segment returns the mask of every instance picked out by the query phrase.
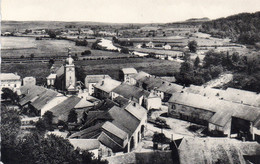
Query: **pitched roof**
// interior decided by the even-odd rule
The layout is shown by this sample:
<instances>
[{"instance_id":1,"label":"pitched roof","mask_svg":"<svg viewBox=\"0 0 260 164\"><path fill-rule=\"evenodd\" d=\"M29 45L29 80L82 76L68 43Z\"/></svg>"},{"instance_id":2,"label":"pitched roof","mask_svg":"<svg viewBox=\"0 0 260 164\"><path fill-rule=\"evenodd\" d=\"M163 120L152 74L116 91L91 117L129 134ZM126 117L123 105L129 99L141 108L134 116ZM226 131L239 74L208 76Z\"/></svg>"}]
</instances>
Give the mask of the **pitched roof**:
<instances>
[{"instance_id":1,"label":"pitched roof","mask_svg":"<svg viewBox=\"0 0 260 164\"><path fill-rule=\"evenodd\" d=\"M0 75L0 79L3 80L19 80L22 78L20 76L13 73L1 73Z\"/></svg>"},{"instance_id":2,"label":"pitched roof","mask_svg":"<svg viewBox=\"0 0 260 164\"><path fill-rule=\"evenodd\" d=\"M74 138L89 139L97 139L101 132L102 132L102 128L101 128L104 123L100 123L98 124L97 124L93 126L87 128L77 132L73 133L69 138Z\"/></svg>"},{"instance_id":3,"label":"pitched roof","mask_svg":"<svg viewBox=\"0 0 260 164\"><path fill-rule=\"evenodd\" d=\"M126 98L119 96L113 99L114 103L115 102L121 107L128 104L130 100Z\"/></svg>"},{"instance_id":4,"label":"pitched roof","mask_svg":"<svg viewBox=\"0 0 260 164\"><path fill-rule=\"evenodd\" d=\"M75 149L78 148L80 148L82 150L91 150L98 149L100 146L100 142L96 139L69 139L70 143L72 144Z\"/></svg>"},{"instance_id":5,"label":"pitched roof","mask_svg":"<svg viewBox=\"0 0 260 164\"><path fill-rule=\"evenodd\" d=\"M31 104L35 109L40 110L51 100L55 98L59 93L50 89L47 89L45 92L41 93L37 99L34 99L36 100L31 103Z\"/></svg>"},{"instance_id":6,"label":"pitched roof","mask_svg":"<svg viewBox=\"0 0 260 164\"><path fill-rule=\"evenodd\" d=\"M94 104L90 102L85 100L86 99L82 99L77 103L79 104L75 104L77 105L73 108L83 108L90 107L94 106Z\"/></svg>"},{"instance_id":7,"label":"pitched roof","mask_svg":"<svg viewBox=\"0 0 260 164\"><path fill-rule=\"evenodd\" d=\"M97 83L101 80L103 79L110 78L110 79L112 78L108 75L86 75L85 80L85 84L90 83Z\"/></svg>"},{"instance_id":8,"label":"pitched roof","mask_svg":"<svg viewBox=\"0 0 260 164\"><path fill-rule=\"evenodd\" d=\"M129 137L132 136L132 135L138 126L140 122L138 119L131 114L125 110L120 108L121 107L113 106L108 112L113 119L112 123L127 133L128 133Z\"/></svg>"},{"instance_id":9,"label":"pitched roof","mask_svg":"<svg viewBox=\"0 0 260 164\"><path fill-rule=\"evenodd\" d=\"M209 122L214 124L217 125L224 126L227 122L229 119L228 115L229 116L235 117L253 122L255 127L260 128L257 123L255 123L260 116L260 110L259 108L241 104L231 102L217 99L213 98L206 97L199 95L191 93L174 93L170 99L169 102L174 103L185 105L196 108L198 108L214 112L218 115L212 117L209 121Z\"/></svg>"},{"instance_id":10,"label":"pitched roof","mask_svg":"<svg viewBox=\"0 0 260 164\"><path fill-rule=\"evenodd\" d=\"M123 108L134 116L139 120L141 121L144 117L146 114L147 116L147 110L137 103L135 102L131 102L125 107Z\"/></svg>"},{"instance_id":11,"label":"pitched roof","mask_svg":"<svg viewBox=\"0 0 260 164\"><path fill-rule=\"evenodd\" d=\"M164 81L162 85L160 87L156 88L156 90L166 93L171 94L175 92L179 92L182 91L183 87L183 86L173 83L171 83Z\"/></svg>"},{"instance_id":12,"label":"pitched roof","mask_svg":"<svg viewBox=\"0 0 260 164\"><path fill-rule=\"evenodd\" d=\"M151 76L151 75L145 72L141 71L140 72L134 75L133 77L135 80L139 80L145 77L147 77Z\"/></svg>"},{"instance_id":13,"label":"pitched roof","mask_svg":"<svg viewBox=\"0 0 260 164\"><path fill-rule=\"evenodd\" d=\"M123 83L117 87L111 91L114 92L128 99L131 99L133 97L137 99L138 99L143 96L149 96L150 92L144 90L135 86L130 85Z\"/></svg>"},{"instance_id":14,"label":"pitched roof","mask_svg":"<svg viewBox=\"0 0 260 164\"><path fill-rule=\"evenodd\" d=\"M122 71L124 74L137 74L137 70L134 68L123 68Z\"/></svg>"},{"instance_id":15,"label":"pitched roof","mask_svg":"<svg viewBox=\"0 0 260 164\"><path fill-rule=\"evenodd\" d=\"M244 157L242 156L247 155L253 156L255 155L259 155L259 152L257 152L257 150L259 151L260 146L257 142L256 144L256 142L252 144L248 142L242 142L237 140L225 138L184 138L181 143L178 149L179 149L179 155L180 163L184 164L188 164L192 163L197 164L206 164L221 163L225 164L236 163L246 163ZM249 147L253 146L253 148Z\"/></svg>"},{"instance_id":16,"label":"pitched roof","mask_svg":"<svg viewBox=\"0 0 260 164\"><path fill-rule=\"evenodd\" d=\"M81 99L75 96L70 96L72 97L69 97L65 100L63 101L59 104L55 106L48 111L51 111L52 112L54 116L54 120L56 121L60 120L67 121L68 116L70 111L78 104Z\"/></svg>"},{"instance_id":17,"label":"pitched roof","mask_svg":"<svg viewBox=\"0 0 260 164\"><path fill-rule=\"evenodd\" d=\"M105 79L97 83L94 87L99 89L108 93L110 92L115 88L121 84L121 82L119 82L119 81L107 78L108 79Z\"/></svg>"},{"instance_id":18,"label":"pitched roof","mask_svg":"<svg viewBox=\"0 0 260 164\"><path fill-rule=\"evenodd\" d=\"M142 82L147 85L146 88L146 89L151 90L156 89L154 88L159 88L164 82L165 81L158 77L145 77L143 78L142 78L138 81Z\"/></svg>"},{"instance_id":19,"label":"pitched roof","mask_svg":"<svg viewBox=\"0 0 260 164\"><path fill-rule=\"evenodd\" d=\"M21 98L20 101L20 105L22 105L22 106L26 104L36 98L43 94L45 92L46 92L47 89L41 86L31 85L25 85L27 86L23 86L19 89L21 89L21 93L26 95L24 96L26 97Z\"/></svg>"},{"instance_id":20,"label":"pitched roof","mask_svg":"<svg viewBox=\"0 0 260 164\"><path fill-rule=\"evenodd\" d=\"M52 73L46 78L49 79L55 79L57 75L53 73Z\"/></svg>"},{"instance_id":21,"label":"pitched roof","mask_svg":"<svg viewBox=\"0 0 260 164\"><path fill-rule=\"evenodd\" d=\"M101 133L98 137L98 139L101 143L110 148L114 151L117 152L115 151L119 151L123 149L123 147L107 135L106 133L102 132Z\"/></svg>"}]
</instances>

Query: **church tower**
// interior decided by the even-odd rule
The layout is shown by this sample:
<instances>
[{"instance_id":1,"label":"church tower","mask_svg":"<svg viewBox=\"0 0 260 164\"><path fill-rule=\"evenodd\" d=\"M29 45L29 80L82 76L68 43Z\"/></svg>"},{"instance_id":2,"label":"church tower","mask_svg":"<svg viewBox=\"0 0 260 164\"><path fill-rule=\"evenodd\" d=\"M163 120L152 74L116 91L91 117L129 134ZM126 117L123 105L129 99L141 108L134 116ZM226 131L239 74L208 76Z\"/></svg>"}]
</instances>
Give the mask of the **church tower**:
<instances>
[{"instance_id":1,"label":"church tower","mask_svg":"<svg viewBox=\"0 0 260 164\"><path fill-rule=\"evenodd\" d=\"M76 90L76 83L75 68L74 61L71 56L70 49L69 50L68 55L69 55L65 62L65 67L64 65L65 71L65 89L69 92L75 92Z\"/></svg>"}]
</instances>

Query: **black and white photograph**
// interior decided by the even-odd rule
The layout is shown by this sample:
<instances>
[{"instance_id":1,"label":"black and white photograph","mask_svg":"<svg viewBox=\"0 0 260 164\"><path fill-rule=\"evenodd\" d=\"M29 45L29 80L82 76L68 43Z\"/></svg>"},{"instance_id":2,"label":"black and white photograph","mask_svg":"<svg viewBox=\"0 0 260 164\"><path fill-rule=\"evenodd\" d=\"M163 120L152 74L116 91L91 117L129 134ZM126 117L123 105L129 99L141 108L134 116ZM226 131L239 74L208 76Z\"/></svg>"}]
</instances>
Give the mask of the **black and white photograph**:
<instances>
[{"instance_id":1,"label":"black and white photograph","mask_svg":"<svg viewBox=\"0 0 260 164\"><path fill-rule=\"evenodd\" d=\"M0 0L1 27L0 46L1 50L0 89L1 93L0 144L0 164L260 164L260 0L254 0L53 0Z\"/></svg>"}]
</instances>

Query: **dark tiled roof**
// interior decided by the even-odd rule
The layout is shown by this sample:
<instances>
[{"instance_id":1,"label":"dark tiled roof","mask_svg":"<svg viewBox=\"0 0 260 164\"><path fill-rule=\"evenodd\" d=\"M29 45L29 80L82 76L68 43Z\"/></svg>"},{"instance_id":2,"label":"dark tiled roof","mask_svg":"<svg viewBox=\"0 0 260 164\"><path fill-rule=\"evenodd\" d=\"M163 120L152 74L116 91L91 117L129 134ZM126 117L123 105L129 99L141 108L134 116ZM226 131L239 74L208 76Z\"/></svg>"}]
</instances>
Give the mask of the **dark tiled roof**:
<instances>
[{"instance_id":1,"label":"dark tiled roof","mask_svg":"<svg viewBox=\"0 0 260 164\"><path fill-rule=\"evenodd\" d=\"M117 87L111 91L114 92L128 99L131 99L133 97L137 99L138 99L143 96L148 97L150 93L151 92L149 92L137 87L123 83Z\"/></svg>"},{"instance_id":2,"label":"dark tiled roof","mask_svg":"<svg viewBox=\"0 0 260 164\"><path fill-rule=\"evenodd\" d=\"M140 122L138 119L131 114L125 110L119 107L115 106L108 111L108 112L111 116L113 119L112 123L124 131L128 133L129 137L132 136L132 135L138 126Z\"/></svg>"},{"instance_id":3,"label":"dark tiled roof","mask_svg":"<svg viewBox=\"0 0 260 164\"><path fill-rule=\"evenodd\" d=\"M33 85L27 86L29 85L25 86L22 89L21 87L21 91L24 95L25 93L25 97L23 97L20 101L20 105L22 105L22 106L29 102L33 99L37 97L38 96L39 96L47 90L46 88L39 86Z\"/></svg>"},{"instance_id":4,"label":"dark tiled roof","mask_svg":"<svg viewBox=\"0 0 260 164\"><path fill-rule=\"evenodd\" d=\"M45 92L41 93L37 99L30 104L36 109L39 110L43 109L41 108L44 107L47 103L58 95L58 92L48 89Z\"/></svg>"},{"instance_id":5,"label":"dark tiled roof","mask_svg":"<svg viewBox=\"0 0 260 164\"><path fill-rule=\"evenodd\" d=\"M59 104L50 109L51 112L53 112L54 118L55 121L57 122L59 120L67 121L68 115L71 110L76 106L81 99L75 96L70 96L72 97L69 97L65 100Z\"/></svg>"}]
</instances>

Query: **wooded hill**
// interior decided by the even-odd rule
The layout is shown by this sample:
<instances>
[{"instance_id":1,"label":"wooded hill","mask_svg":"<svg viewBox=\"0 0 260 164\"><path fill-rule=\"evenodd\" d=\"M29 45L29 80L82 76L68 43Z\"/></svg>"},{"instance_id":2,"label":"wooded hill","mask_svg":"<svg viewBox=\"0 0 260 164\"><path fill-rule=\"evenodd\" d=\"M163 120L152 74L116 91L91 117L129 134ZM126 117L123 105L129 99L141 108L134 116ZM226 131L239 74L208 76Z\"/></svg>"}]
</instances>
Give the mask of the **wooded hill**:
<instances>
[{"instance_id":1,"label":"wooded hill","mask_svg":"<svg viewBox=\"0 0 260 164\"><path fill-rule=\"evenodd\" d=\"M229 37L234 42L238 42L238 43L254 45L255 43L260 42L260 12L255 12L257 13L243 13L235 15L206 22L203 23L200 29L201 32L209 33L213 36L222 38Z\"/></svg>"}]
</instances>

